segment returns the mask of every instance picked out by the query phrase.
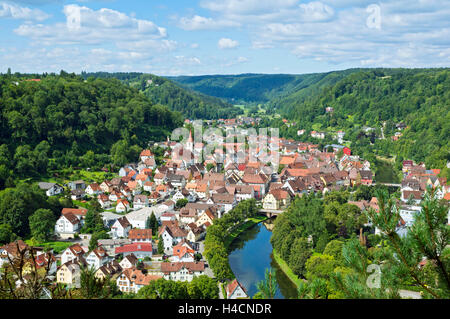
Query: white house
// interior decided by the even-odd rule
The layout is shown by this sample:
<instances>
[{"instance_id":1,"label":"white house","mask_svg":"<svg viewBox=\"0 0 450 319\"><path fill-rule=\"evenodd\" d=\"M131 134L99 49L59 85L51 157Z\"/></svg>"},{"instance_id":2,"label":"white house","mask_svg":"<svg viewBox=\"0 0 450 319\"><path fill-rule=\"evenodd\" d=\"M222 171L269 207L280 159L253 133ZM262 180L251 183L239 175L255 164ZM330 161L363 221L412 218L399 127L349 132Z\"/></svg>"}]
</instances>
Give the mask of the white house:
<instances>
[{"instance_id":1,"label":"white house","mask_svg":"<svg viewBox=\"0 0 450 319\"><path fill-rule=\"evenodd\" d=\"M126 212L130 210L130 204L127 200L123 199L119 199L117 202L116 208L116 212L119 213L121 213Z\"/></svg>"},{"instance_id":2,"label":"white house","mask_svg":"<svg viewBox=\"0 0 450 319\"><path fill-rule=\"evenodd\" d=\"M139 259L143 259L147 257L151 258L152 256L152 244L150 243L134 243L122 246L115 249L115 254L123 254L123 256L126 256L132 254L137 258Z\"/></svg>"},{"instance_id":3,"label":"white house","mask_svg":"<svg viewBox=\"0 0 450 319\"><path fill-rule=\"evenodd\" d=\"M137 266L138 260L136 256L132 253L127 255L126 255L119 264L123 269L127 269L132 268Z\"/></svg>"},{"instance_id":4,"label":"white house","mask_svg":"<svg viewBox=\"0 0 450 319\"><path fill-rule=\"evenodd\" d=\"M79 232L82 227L82 223L80 219L74 214L69 212L61 216L57 221L55 227L55 234L63 238L74 238L75 234Z\"/></svg>"},{"instance_id":5,"label":"white house","mask_svg":"<svg viewBox=\"0 0 450 319\"><path fill-rule=\"evenodd\" d=\"M84 249L78 244L75 244L65 249L61 254L61 264L64 264L68 262L68 261L72 261L78 259L84 255L85 253Z\"/></svg>"},{"instance_id":6,"label":"white house","mask_svg":"<svg viewBox=\"0 0 450 319\"><path fill-rule=\"evenodd\" d=\"M64 189L61 185L54 183L49 183L41 182L39 183L38 184L39 188L46 191L46 195L48 196L52 196L57 195L63 193Z\"/></svg>"},{"instance_id":7,"label":"white house","mask_svg":"<svg viewBox=\"0 0 450 319\"><path fill-rule=\"evenodd\" d=\"M106 254L106 250L101 247L98 247L90 252L86 257L86 261L90 268L97 269L104 265L109 261L109 257L107 253Z\"/></svg>"},{"instance_id":8,"label":"white house","mask_svg":"<svg viewBox=\"0 0 450 319\"><path fill-rule=\"evenodd\" d=\"M233 281L229 283L226 287L227 299L234 299L247 298L248 296L246 292L246 289L236 280L238 279L234 279Z\"/></svg>"},{"instance_id":9,"label":"white house","mask_svg":"<svg viewBox=\"0 0 450 319\"><path fill-rule=\"evenodd\" d=\"M120 238L127 238L128 234L132 227L131 223L128 220L126 216L119 218L116 220L111 228L111 235L113 239Z\"/></svg>"},{"instance_id":10,"label":"white house","mask_svg":"<svg viewBox=\"0 0 450 319\"><path fill-rule=\"evenodd\" d=\"M167 280L182 281L188 281L188 282L192 281L194 277L200 276L204 274L204 262L177 262L171 263L165 262L161 264L161 270L163 274L163 278Z\"/></svg>"}]
</instances>

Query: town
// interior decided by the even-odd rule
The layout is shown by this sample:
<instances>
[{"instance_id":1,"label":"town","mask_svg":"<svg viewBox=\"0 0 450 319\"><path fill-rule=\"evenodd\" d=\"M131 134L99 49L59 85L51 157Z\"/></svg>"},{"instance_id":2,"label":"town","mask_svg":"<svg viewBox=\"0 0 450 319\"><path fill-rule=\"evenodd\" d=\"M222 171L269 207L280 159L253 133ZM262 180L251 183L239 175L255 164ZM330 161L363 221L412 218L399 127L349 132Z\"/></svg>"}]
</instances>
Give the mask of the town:
<instances>
[{"instance_id":1,"label":"town","mask_svg":"<svg viewBox=\"0 0 450 319\"><path fill-rule=\"evenodd\" d=\"M106 238L92 239L92 234L82 232L89 217L88 208L63 208L53 230L54 240L67 243L68 247L58 253L39 247L29 247L22 239L0 247L0 267L9 265L27 248L34 251L36 266L47 270L45 274L54 284L60 284L68 288L79 288L82 269L87 267L94 271L97 279L112 279L123 294L138 293L140 289L161 278L174 281L189 282L202 275L215 278L214 273L204 255L204 240L210 226L234 209L240 202L254 200L262 217L274 218L288 208L295 197L315 193L325 193L360 185L371 186L377 183L369 162L352 153L351 148L338 144L328 145L322 149L316 144L266 136L257 136L266 142L266 149L256 148L254 152L248 151L249 138L238 142L220 144L210 153L205 152L205 143L194 141L192 129L184 145L169 138L165 141L154 143L142 151L134 163L129 163L117 170L116 177L99 183L75 180L63 185L41 181L38 186L49 196L69 196L74 201L85 203L95 203L104 226L108 230ZM399 186L401 194L401 221L397 227L398 234L404 236L414 221L414 217L421 209L420 203L427 187L438 189L436 196L440 199L450 200L450 188L439 174L439 169L427 169L424 165L405 160L403 164L403 180ZM248 130L241 125L254 125L259 120L252 117L227 120L218 120L219 127L230 134L239 129L244 133L232 135L231 139L249 135ZM220 298L233 299L250 297L245 286L236 279L220 284ZM371 209L379 210L376 197L370 200L348 201L363 211ZM273 144L278 148L278 163L272 163L266 159L273 151ZM156 159L153 148L163 150L162 161ZM345 132L336 137L340 143ZM204 121L209 126L216 121Z\"/></svg>"}]
</instances>

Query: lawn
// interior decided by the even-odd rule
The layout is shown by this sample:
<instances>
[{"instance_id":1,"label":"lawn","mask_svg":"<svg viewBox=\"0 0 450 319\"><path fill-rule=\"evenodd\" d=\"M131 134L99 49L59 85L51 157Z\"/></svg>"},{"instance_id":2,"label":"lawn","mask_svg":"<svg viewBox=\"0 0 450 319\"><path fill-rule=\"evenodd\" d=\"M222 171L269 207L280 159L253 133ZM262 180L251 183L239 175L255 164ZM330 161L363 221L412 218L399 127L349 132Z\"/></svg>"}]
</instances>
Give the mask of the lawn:
<instances>
[{"instance_id":1,"label":"lawn","mask_svg":"<svg viewBox=\"0 0 450 319\"><path fill-rule=\"evenodd\" d=\"M57 254L58 254L65 250L65 249L73 244L72 242L63 242L57 241L41 243L37 243L32 240L27 240L25 241L28 245L33 246L43 247L47 249L53 249L54 253Z\"/></svg>"},{"instance_id":2,"label":"lawn","mask_svg":"<svg viewBox=\"0 0 450 319\"><path fill-rule=\"evenodd\" d=\"M297 275L296 276L287 264L278 254L274 248L273 251L273 255L274 259L280 268L286 275L298 288L301 282L303 282L302 278L301 280Z\"/></svg>"}]
</instances>

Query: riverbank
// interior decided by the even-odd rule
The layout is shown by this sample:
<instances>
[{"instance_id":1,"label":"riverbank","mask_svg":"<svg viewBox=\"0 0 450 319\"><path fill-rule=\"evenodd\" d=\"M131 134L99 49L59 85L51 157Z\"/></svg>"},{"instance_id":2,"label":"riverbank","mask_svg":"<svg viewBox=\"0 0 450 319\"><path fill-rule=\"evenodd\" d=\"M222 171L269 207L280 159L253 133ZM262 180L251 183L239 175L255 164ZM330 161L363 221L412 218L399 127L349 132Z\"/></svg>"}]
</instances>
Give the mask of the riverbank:
<instances>
[{"instance_id":1,"label":"riverbank","mask_svg":"<svg viewBox=\"0 0 450 319\"><path fill-rule=\"evenodd\" d=\"M224 245L227 249L233 241L243 232L253 226L268 219L268 217L266 216L260 215L255 217L249 218L243 223L238 226L230 232L224 241Z\"/></svg>"},{"instance_id":2,"label":"riverbank","mask_svg":"<svg viewBox=\"0 0 450 319\"><path fill-rule=\"evenodd\" d=\"M293 273L293 272L287 264L276 251L277 250L273 249L272 254L273 254L273 258L274 260L283 272L295 285L298 288L303 281L303 280Z\"/></svg>"}]
</instances>

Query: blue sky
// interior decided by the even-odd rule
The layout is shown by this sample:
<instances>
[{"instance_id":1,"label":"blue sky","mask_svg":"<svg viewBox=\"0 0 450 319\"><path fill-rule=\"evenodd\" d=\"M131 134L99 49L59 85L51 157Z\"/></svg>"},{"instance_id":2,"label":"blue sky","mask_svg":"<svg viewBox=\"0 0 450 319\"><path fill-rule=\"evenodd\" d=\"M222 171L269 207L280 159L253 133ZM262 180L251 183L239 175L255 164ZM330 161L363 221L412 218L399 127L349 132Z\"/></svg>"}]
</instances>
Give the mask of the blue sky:
<instances>
[{"instance_id":1,"label":"blue sky","mask_svg":"<svg viewBox=\"0 0 450 319\"><path fill-rule=\"evenodd\" d=\"M243 73L302 73L323 72L358 67L450 67L450 1L420 0L416 1L400 0L393 1L341 0L304 1L298 0L107 0L100 1L80 0L0 0L0 72L5 72L9 66L13 72L58 72L63 69L69 72L94 71L127 71L146 72L162 75L236 74Z\"/></svg>"}]
</instances>

